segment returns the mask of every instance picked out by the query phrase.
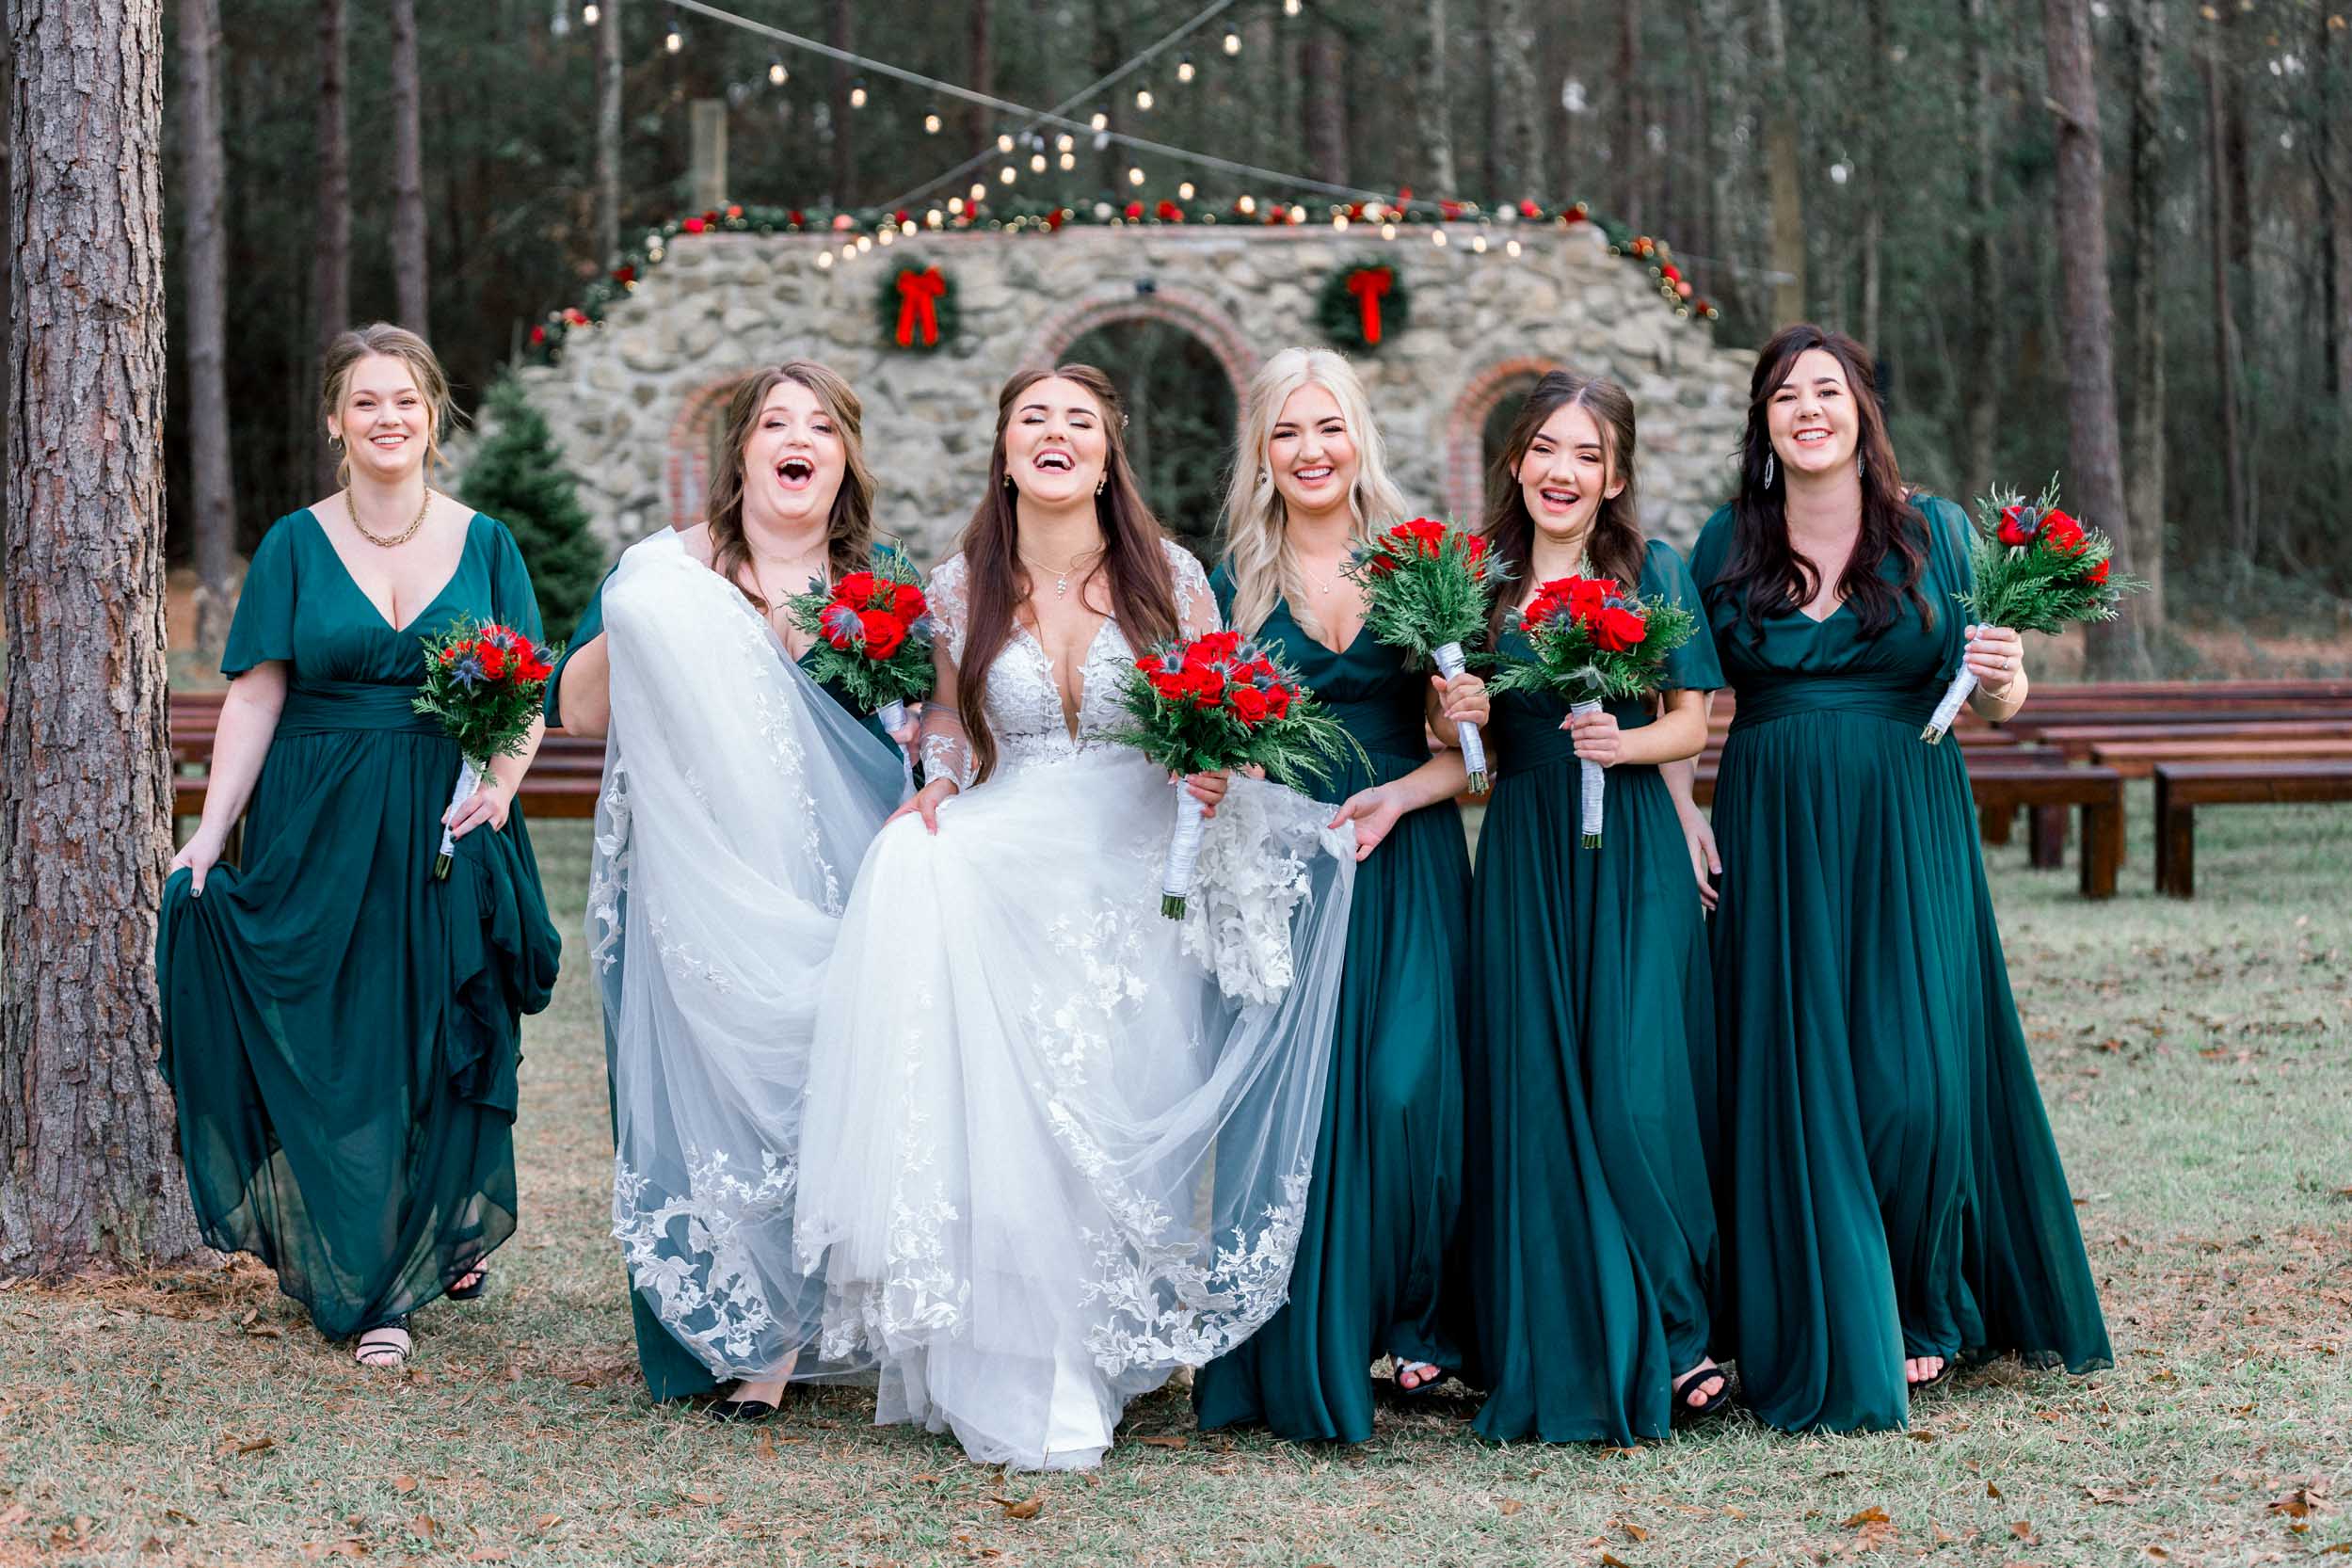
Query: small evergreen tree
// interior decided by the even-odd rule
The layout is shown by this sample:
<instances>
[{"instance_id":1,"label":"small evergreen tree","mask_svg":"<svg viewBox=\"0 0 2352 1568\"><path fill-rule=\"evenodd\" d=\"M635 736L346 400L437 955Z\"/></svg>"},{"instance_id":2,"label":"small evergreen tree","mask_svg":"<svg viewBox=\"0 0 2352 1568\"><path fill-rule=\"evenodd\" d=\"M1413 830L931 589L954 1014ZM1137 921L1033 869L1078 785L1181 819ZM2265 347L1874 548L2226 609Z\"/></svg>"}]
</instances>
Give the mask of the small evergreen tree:
<instances>
[{"instance_id":1,"label":"small evergreen tree","mask_svg":"<svg viewBox=\"0 0 2352 1568\"><path fill-rule=\"evenodd\" d=\"M465 472L462 489L466 504L508 526L530 571L548 639L566 644L606 571L605 552L576 493L576 479L563 467L550 429L514 377L506 376L492 385L484 407L486 433Z\"/></svg>"}]
</instances>

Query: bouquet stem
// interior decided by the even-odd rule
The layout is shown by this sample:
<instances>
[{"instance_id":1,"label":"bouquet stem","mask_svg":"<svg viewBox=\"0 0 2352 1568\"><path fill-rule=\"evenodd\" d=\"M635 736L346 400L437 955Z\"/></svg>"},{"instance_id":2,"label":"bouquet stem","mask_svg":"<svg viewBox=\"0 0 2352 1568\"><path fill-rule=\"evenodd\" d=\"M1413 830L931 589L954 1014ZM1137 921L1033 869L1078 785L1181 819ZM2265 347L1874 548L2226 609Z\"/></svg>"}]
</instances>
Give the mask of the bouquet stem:
<instances>
[{"instance_id":1,"label":"bouquet stem","mask_svg":"<svg viewBox=\"0 0 2352 1568\"><path fill-rule=\"evenodd\" d=\"M903 728L907 720L904 703L898 699L892 699L876 710L876 717L885 730L894 732Z\"/></svg>"},{"instance_id":2,"label":"bouquet stem","mask_svg":"<svg viewBox=\"0 0 2352 1568\"><path fill-rule=\"evenodd\" d=\"M1486 792L1489 782L1481 737L1475 724L1464 721L1458 725L1458 739L1468 775L1467 789L1474 793ZM1449 641L1432 650L1432 657L1441 674L1448 680L1463 673L1466 667L1461 643Z\"/></svg>"},{"instance_id":3,"label":"bouquet stem","mask_svg":"<svg viewBox=\"0 0 2352 1568\"><path fill-rule=\"evenodd\" d=\"M461 760L461 768L450 802L450 809L454 809L471 797L479 785L480 774L472 759ZM454 861L455 839L448 825L444 823L439 852L437 856L433 874L436 880L445 880Z\"/></svg>"},{"instance_id":4,"label":"bouquet stem","mask_svg":"<svg viewBox=\"0 0 2352 1568\"><path fill-rule=\"evenodd\" d=\"M1176 781L1176 820L1163 872L1161 914L1167 919L1177 920L1184 918L1204 830L1204 806L1180 778Z\"/></svg>"},{"instance_id":5,"label":"bouquet stem","mask_svg":"<svg viewBox=\"0 0 2352 1568\"><path fill-rule=\"evenodd\" d=\"M1922 740L1931 744L1939 744L1956 718L1961 707L1978 685L1977 678L1964 664L1965 652L1976 646L1973 637L1964 649L1962 665L1951 681L1921 733Z\"/></svg>"},{"instance_id":6,"label":"bouquet stem","mask_svg":"<svg viewBox=\"0 0 2352 1568\"><path fill-rule=\"evenodd\" d=\"M1587 848L1602 847L1605 804L1605 769L1600 763L1579 759L1581 845ZM1598 698L1586 698L1571 702L1571 713L1579 715L1601 711L1604 703Z\"/></svg>"}]
</instances>

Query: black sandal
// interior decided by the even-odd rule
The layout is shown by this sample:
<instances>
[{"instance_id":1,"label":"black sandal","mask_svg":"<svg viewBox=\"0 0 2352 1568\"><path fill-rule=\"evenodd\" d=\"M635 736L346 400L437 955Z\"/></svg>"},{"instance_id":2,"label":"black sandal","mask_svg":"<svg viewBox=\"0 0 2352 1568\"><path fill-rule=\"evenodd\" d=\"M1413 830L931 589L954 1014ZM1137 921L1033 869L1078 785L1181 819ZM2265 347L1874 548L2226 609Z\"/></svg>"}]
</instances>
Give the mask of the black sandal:
<instances>
[{"instance_id":1,"label":"black sandal","mask_svg":"<svg viewBox=\"0 0 2352 1568\"><path fill-rule=\"evenodd\" d=\"M463 1281L470 1273L472 1277L472 1284L462 1286L453 1284L446 1288L444 1294L450 1301L468 1302L481 1298L487 1291L489 1276L486 1262L477 1262L470 1268L459 1272L455 1277Z\"/></svg>"},{"instance_id":2,"label":"black sandal","mask_svg":"<svg viewBox=\"0 0 2352 1568\"><path fill-rule=\"evenodd\" d=\"M409 1332L409 1319L406 1313L371 1325L358 1336L353 1353L356 1365L371 1370L398 1371L404 1368L413 1352L413 1338ZM406 1342L396 1344L389 1340L369 1341L367 1336L383 1331L398 1332Z\"/></svg>"},{"instance_id":3,"label":"black sandal","mask_svg":"<svg viewBox=\"0 0 2352 1568\"><path fill-rule=\"evenodd\" d=\"M1731 1397L1731 1378L1720 1364L1711 1364L1692 1369L1672 1384L1672 1420L1678 1424L1688 1424L1720 1414L1727 1405ZM1718 1379L1720 1384L1715 1393L1697 1405L1688 1403L1688 1393L1710 1378Z\"/></svg>"},{"instance_id":4,"label":"black sandal","mask_svg":"<svg viewBox=\"0 0 2352 1568\"><path fill-rule=\"evenodd\" d=\"M1393 1368L1389 1385L1397 1399L1408 1400L1421 1400L1433 1394L1436 1388L1451 1375L1447 1369L1435 1363L1397 1355L1392 1352ZM1407 1369L1416 1367L1427 1368L1427 1374L1417 1383L1409 1386L1402 1382L1401 1374Z\"/></svg>"},{"instance_id":5,"label":"black sandal","mask_svg":"<svg viewBox=\"0 0 2352 1568\"><path fill-rule=\"evenodd\" d=\"M713 1420L730 1423L754 1423L767 1420L778 1413L779 1405L766 1400L728 1399L719 1400L708 1407L707 1413Z\"/></svg>"}]
</instances>

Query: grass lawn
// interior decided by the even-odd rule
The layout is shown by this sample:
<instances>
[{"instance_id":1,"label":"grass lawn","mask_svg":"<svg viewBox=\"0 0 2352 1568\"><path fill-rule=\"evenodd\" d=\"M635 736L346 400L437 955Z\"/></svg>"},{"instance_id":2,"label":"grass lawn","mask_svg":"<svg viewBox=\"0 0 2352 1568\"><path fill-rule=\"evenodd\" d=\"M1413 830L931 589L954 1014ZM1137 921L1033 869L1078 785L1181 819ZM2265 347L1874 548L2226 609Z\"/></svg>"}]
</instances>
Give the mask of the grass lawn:
<instances>
[{"instance_id":1,"label":"grass lawn","mask_svg":"<svg viewBox=\"0 0 2352 1568\"><path fill-rule=\"evenodd\" d=\"M2201 828L2195 904L2154 899L2143 789L2121 897L2103 906L2074 897L2072 872L2031 872L2019 846L1994 852L1994 883L2018 991L2109 1315L2119 1366L2081 1380L1992 1367L1923 1400L1908 1435L1786 1438L1738 1416L1673 1443L1634 1450L1488 1446L1465 1434L1461 1407L1386 1416L1373 1443L1343 1450L1195 1432L1180 1390L1142 1400L1098 1475L1026 1478L971 1466L948 1439L866 1428L856 1390L798 1399L764 1429L720 1429L692 1410L650 1408L635 1370L619 1260L605 1235L610 1149L594 1002L575 962L548 1015L531 1021L519 1144L526 1217L486 1302L420 1313L417 1360L404 1375L371 1374L320 1341L252 1265L60 1289L0 1288L0 1563L291 1563L322 1558L551 1563L1150 1564L1787 1564L1842 1560L2078 1564L2283 1562L2352 1552L2352 811L2321 808L2213 810ZM536 838L567 925L584 903L585 831L565 823Z\"/></svg>"}]
</instances>

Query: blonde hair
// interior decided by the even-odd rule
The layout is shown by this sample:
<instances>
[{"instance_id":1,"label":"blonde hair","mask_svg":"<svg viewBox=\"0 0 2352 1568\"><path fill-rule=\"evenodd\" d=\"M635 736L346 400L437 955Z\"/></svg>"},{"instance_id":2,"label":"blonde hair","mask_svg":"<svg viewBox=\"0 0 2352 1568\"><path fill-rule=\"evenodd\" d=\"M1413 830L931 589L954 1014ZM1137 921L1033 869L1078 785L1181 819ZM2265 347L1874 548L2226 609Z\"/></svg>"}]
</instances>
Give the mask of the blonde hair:
<instances>
[{"instance_id":1,"label":"blonde hair","mask_svg":"<svg viewBox=\"0 0 2352 1568\"><path fill-rule=\"evenodd\" d=\"M716 465L707 492L705 516L713 548L712 567L764 613L773 611L754 586L743 584L751 556L743 523L744 456L771 392L789 381L806 388L833 423L841 440L845 471L827 521L827 562L834 579L867 566L872 548L874 481L862 450L862 403L844 378L822 364L798 359L747 375L732 393L721 439L724 460Z\"/></svg>"},{"instance_id":2,"label":"blonde hair","mask_svg":"<svg viewBox=\"0 0 2352 1568\"><path fill-rule=\"evenodd\" d=\"M1311 622L1310 600L1288 536L1286 504L1273 481L1269 454L1273 428L1289 398L1305 386L1320 386L1333 395L1357 455L1357 472L1348 497L1357 540L1404 519L1405 501L1388 474L1384 447L1362 380L1345 357L1326 348L1291 347L1276 353L1257 372L1246 392L1237 454L1226 498L1224 564L1235 586L1231 626L1254 634L1281 599L1288 601L1293 618L1312 633L1322 630Z\"/></svg>"},{"instance_id":3,"label":"blonde hair","mask_svg":"<svg viewBox=\"0 0 2352 1568\"><path fill-rule=\"evenodd\" d=\"M378 355L397 359L406 364L429 411L424 465L428 476L442 460L440 437L454 411L446 375L436 354L420 335L392 324L377 322L339 333L326 352L323 367L323 411L328 418L339 418L354 370L363 359ZM338 486L349 486L350 473L347 456L338 460Z\"/></svg>"}]
</instances>

